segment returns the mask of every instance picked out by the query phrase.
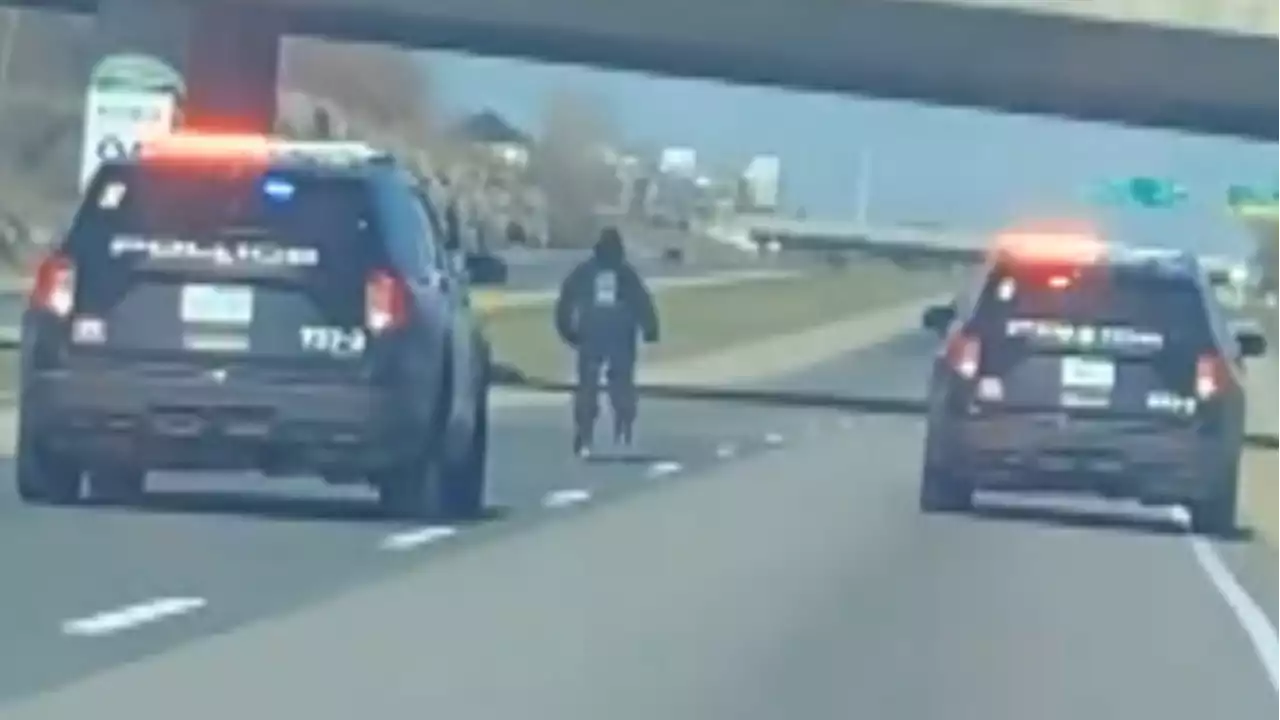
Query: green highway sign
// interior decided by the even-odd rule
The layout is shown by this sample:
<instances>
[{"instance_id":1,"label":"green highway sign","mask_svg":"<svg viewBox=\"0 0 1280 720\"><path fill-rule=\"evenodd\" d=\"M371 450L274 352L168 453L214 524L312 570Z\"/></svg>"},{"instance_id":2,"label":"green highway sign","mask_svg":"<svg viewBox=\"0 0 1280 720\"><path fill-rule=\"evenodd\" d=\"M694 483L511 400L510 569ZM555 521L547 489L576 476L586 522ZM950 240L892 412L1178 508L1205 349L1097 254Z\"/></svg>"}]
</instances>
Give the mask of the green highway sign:
<instances>
[{"instance_id":1,"label":"green highway sign","mask_svg":"<svg viewBox=\"0 0 1280 720\"><path fill-rule=\"evenodd\" d=\"M1108 183L1102 187L1100 192L1095 195L1096 199L1106 204L1117 205L1135 205L1145 208L1160 209L1173 207L1182 204L1189 197L1185 187L1175 181L1152 177L1136 177Z\"/></svg>"},{"instance_id":2,"label":"green highway sign","mask_svg":"<svg viewBox=\"0 0 1280 720\"><path fill-rule=\"evenodd\" d=\"M1138 177L1128 181L1127 185L1130 198L1138 205L1148 208L1166 208L1181 204L1187 199L1187 191L1182 185L1169 180L1147 177Z\"/></svg>"}]
</instances>

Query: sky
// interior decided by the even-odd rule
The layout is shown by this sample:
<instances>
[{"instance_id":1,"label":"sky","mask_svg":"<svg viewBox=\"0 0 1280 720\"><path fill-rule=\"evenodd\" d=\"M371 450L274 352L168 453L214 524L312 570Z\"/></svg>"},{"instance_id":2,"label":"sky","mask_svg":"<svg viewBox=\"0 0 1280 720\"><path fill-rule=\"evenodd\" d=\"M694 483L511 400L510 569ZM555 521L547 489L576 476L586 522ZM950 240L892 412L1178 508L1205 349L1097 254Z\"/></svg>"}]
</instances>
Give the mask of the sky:
<instances>
[{"instance_id":1,"label":"sky","mask_svg":"<svg viewBox=\"0 0 1280 720\"><path fill-rule=\"evenodd\" d=\"M782 157L785 202L792 210L802 206L811 217L848 219L854 215L860 153L868 159L871 222L938 222L970 229L989 229L1019 218L1090 214L1108 226L1141 236L1141 242L1236 254L1248 252L1248 238L1221 210L1226 187L1233 182L1274 186L1277 178L1277 144L1041 118L740 85L446 52L420 52L445 111L455 115L490 108L524 129L536 131L547 92L564 89L588 95L604 103L629 141L651 147L686 146L697 148L700 158L741 167L752 154L769 153ZM1141 175L1172 178L1186 186L1191 201L1174 211L1100 209L1086 199L1099 183Z\"/></svg>"}]
</instances>

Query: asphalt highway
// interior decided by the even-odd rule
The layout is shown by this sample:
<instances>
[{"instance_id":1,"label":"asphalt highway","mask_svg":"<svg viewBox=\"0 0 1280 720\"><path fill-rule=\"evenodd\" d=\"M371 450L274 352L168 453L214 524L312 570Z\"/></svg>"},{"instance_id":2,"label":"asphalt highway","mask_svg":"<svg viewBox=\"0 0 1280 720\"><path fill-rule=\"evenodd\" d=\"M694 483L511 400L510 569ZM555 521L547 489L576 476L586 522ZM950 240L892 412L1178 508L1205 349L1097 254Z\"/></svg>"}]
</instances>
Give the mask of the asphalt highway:
<instances>
[{"instance_id":1,"label":"asphalt highway","mask_svg":"<svg viewBox=\"0 0 1280 720\"><path fill-rule=\"evenodd\" d=\"M974 516L923 517L915 510L922 423L910 417L857 417L834 412L667 401L646 403L637 457L585 464L569 457L564 405L498 409L494 439L494 519L471 527L402 527L373 519L368 496L294 480L270 482L241 477L162 479L159 492L143 510L34 510L16 504L8 465L0 469L0 719L70 718L393 717L740 720L890 718L917 720L1264 719L1277 714L1276 681L1259 658L1275 663L1275 566L1219 558L1252 555L1248 542L1214 543L1188 536L1168 513L1078 501L985 500ZM918 398L934 341L914 333L775 383L780 387Z\"/></svg>"}]
</instances>

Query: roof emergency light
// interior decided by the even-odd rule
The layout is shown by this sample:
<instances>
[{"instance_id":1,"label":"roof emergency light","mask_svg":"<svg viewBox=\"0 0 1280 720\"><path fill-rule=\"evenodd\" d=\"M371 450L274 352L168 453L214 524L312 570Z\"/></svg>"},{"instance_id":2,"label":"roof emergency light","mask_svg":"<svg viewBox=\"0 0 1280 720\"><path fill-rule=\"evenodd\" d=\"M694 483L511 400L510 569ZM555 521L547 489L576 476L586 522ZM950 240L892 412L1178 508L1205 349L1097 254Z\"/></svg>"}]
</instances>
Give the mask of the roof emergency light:
<instances>
[{"instance_id":1,"label":"roof emergency light","mask_svg":"<svg viewBox=\"0 0 1280 720\"><path fill-rule=\"evenodd\" d=\"M267 136L191 133L175 133L157 136L141 143L139 156L143 160L233 160L266 161L270 156L271 141Z\"/></svg>"},{"instance_id":2,"label":"roof emergency light","mask_svg":"<svg viewBox=\"0 0 1280 720\"><path fill-rule=\"evenodd\" d=\"M1004 232L996 237L994 251L1000 259L1022 264L1055 263L1089 265L1098 263L1107 252L1106 245L1090 229L1069 227L1019 230Z\"/></svg>"},{"instance_id":3,"label":"roof emergency light","mask_svg":"<svg viewBox=\"0 0 1280 720\"><path fill-rule=\"evenodd\" d=\"M140 153L142 160L213 161L263 163L274 161L293 161L323 164L349 164L369 161L383 155L374 148L361 142L295 141L260 135L199 133L182 132L157 136L142 143Z\"/></svg>"}]
</instances>

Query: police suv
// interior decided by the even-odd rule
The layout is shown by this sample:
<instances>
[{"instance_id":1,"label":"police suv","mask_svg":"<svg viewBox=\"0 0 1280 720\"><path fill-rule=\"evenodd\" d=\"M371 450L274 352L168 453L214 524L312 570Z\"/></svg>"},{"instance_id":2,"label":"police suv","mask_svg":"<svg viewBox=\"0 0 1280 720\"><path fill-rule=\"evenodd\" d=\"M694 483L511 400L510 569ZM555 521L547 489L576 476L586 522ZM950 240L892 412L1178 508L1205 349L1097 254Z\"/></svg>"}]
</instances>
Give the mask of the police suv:
<instances>
[{"instance_id":1,"label":"police suv","mask_svg":"<svg viewBox=\"0 0 1280 720\"><path fill-rule=\"evenodd\" d=\"M146 145L137 159L103 164L89 186L67 235L40 267L23 320L21 379L16 479L18 494L29 503L69 504L89 495L114 503L138 500L150 470L258 470L266 475L317 474L332 482L367 482L376 488L386 512L397 516L475 515L484 509L490 348L470 309L466 281L449 257L455 249L434 208L395 161L362 144L296 143L253 137L177 135Z\"/></svg>"},{"instance_id":2,"label":"police suv","mask_svg":"<svg viewBox=\"0 0 1280 720\"><path fill-rule=\"evenodd\" d=\"M1266 340L1254 331L1232 335L1194 257L1170 252L1135 252L1102 245L1089 236L1011 236L998 245L974 289L952 305L932 307L924 315L924 325L946 337L932 371L920 506L926 512L968 509L976 490L1061 491L1133 498L1152 504L1181 504L1190 510L1193 530L1216 533L1232 529L1236 507L1237 470L1244 434L1245 401L1241 380L1244 357L1264 353Z\"/></svg>"}]
</instances>

